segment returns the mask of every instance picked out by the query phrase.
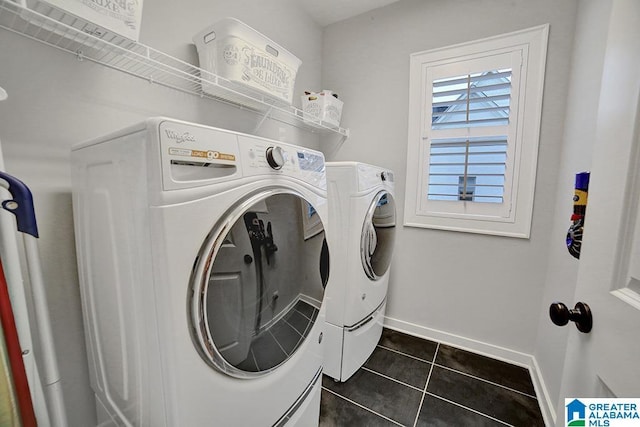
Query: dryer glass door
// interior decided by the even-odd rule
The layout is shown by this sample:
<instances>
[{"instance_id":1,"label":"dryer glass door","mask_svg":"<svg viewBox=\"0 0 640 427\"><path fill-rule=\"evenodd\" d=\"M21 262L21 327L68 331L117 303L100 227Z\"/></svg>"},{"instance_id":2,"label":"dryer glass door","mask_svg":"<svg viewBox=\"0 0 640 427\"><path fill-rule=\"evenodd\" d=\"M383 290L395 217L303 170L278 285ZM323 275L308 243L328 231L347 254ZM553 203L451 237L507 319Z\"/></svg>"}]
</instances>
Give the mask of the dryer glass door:
<instances>
[{"instance_id":1,"label":"dryer glass door","mask_svg":"<svg viewBox=\"0 0 640 427\"><path fill-rule=\"evenodd\" d=\"M390 265L392 256L395 237L395 226L396 222L395 213L395 203L391 194L384 190L379 192L373 200L366 214L361 236L361 259L364 270L368 277L373 280L377 280L386 273Z\"/></svg>"},{"instance_id":2,"label":"dryer glass door","mask_svg":"<svg viewBox=\"0 0 640 427\"><path fill-rule=\"evenodd\" d=\"M203 359L212 366L234 377L256 377L268 373L291 357L305 340L317 318L328 277L329 260L323 224L313 206L300 194L284 189L274 189L251 196L237 204L216 225L205 240L192 274L191 285L191 316L194 340Z\"/></svg>"}]
</instances>

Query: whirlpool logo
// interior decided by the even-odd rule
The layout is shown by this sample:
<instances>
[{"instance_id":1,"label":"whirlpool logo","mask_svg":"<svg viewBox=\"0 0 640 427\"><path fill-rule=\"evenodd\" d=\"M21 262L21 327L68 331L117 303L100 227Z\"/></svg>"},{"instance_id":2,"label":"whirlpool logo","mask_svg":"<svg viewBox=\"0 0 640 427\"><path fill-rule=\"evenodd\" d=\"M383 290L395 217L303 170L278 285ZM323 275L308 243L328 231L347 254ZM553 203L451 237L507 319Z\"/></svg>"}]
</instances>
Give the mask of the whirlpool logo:
<instances>
[{"instance_id":1,"label":"whirlpool logo","mask_svg":"<svg viewBox=\"0 0 640 427\"><path fill-rule=\"evenodd\" d=\"M640 399L634 398L571 398L565 400L566 417L565 418L567 427L585 426L600 427L609 427L640 426Z\"/></svg>"},{"instance_id":2,"label":"whirlpool logo","mask_svg":"<svg viewBox=\"0 0 640 427\"><path fill-rule=\"evenodd\" d=\"M165 133L167 137L167 138L175 140L178 143L190 142L194 142L196 141L195 136L194 136L187 131L181 133L176 131L172 129L165 129Z\"/></svg>"}]
</instances>

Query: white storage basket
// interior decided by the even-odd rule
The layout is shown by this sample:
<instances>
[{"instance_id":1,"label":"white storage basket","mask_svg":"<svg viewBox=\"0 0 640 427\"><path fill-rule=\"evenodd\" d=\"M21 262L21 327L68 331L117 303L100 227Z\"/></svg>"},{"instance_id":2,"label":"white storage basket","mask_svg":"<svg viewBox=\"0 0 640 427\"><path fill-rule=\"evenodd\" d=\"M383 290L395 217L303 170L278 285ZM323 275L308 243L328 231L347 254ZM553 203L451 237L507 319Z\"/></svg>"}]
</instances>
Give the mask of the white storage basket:
<instances>
[{"instance_id":1,"label":"white storage basket","mask_svg":"<svg viewBox=\"0 0 640 427\"><path fill-rule=\"evenodd\" d=\"M195 35L193 40L197 48L201 68L236 83L240 86L249 87L272 99L275 104L282 104L291 105L293 98L295 79L301 60L277 44L249 26L234 18L224 18ZM204 92L216 95L214 87L203 82L202 88Z\"/></svg>"}]
</instances>

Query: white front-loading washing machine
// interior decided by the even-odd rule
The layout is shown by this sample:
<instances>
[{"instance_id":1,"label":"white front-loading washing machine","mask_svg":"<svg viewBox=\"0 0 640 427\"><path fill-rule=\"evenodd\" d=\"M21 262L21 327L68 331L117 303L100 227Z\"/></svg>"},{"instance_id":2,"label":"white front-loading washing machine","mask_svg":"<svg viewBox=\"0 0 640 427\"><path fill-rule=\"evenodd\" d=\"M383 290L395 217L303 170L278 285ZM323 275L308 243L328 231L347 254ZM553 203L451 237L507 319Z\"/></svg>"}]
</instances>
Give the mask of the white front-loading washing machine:
<instances>
[{"instance_id":1,"label":"white front-loading washing machine","mask_svg":"<svg viewBox=\"0 0 640 427\"><path fill-rule=\"evenodd\" d=\"M116 425L161 427L312 425L318 424L323 349L324 309L322 304L328 277L329 260L324 227L328 220L324 156L319 152L266 139L164 118L157 118L72 148L72 181L76 239L85 328L91 376L100 426Z\"/></svg>"},{"instance_id":2,"label":"white front-loading washing machine","mask_svg":"<svg viewBox=\"0 0 640 427\"><path fill-rule=\"evenodd\" d=\"M357 162L326 162L328 188L330 230L327 235L332 258L330 282L326 295L326 320L324 373L338 381L346 381L363 365L375 348L381 336L385 311L390 266L395 238L396 214L394 196L394 176L392 170Z\"/></svg>"}]
</instances>

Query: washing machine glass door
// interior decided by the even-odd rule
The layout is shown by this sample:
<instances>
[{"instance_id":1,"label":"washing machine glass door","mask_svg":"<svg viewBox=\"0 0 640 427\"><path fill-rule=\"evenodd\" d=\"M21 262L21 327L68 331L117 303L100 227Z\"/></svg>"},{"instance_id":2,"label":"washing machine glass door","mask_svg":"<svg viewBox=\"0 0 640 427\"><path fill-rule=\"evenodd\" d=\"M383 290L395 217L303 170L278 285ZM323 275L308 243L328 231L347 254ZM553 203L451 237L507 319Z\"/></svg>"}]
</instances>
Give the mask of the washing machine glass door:
<instances>
[{"instance_id":1,"label":"washing machine glass door","mask_svg":"<svg viewBox=\"0 0 640 427\"><path fill-rule=\"evenodd\" d=\"M385 274L390 266L395 238L395 226L396 222L395 213L395 203L391 194L384 190L379 192L373 200L366 214L361 235L361 258L363 269L368 277L373 280L377 280Z\"/></svg>"},{"instance_id":2,"label":"washing machine glass door","mask_svg":"<svg viewBox=\"0 0 640 427\"><path fill-rule=\"evenodd\" d=\"M291 357L305 340L316 320L328 278L329 259L323 224L316 210L302 195L287 189L274 189L250 196L236 205L216 224L205 240L192 274L190 299L192 332L196 346L204 360L213 367L235 377L256 377L267 374Z\"/></svg>"}]
</instances>

